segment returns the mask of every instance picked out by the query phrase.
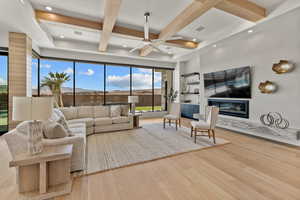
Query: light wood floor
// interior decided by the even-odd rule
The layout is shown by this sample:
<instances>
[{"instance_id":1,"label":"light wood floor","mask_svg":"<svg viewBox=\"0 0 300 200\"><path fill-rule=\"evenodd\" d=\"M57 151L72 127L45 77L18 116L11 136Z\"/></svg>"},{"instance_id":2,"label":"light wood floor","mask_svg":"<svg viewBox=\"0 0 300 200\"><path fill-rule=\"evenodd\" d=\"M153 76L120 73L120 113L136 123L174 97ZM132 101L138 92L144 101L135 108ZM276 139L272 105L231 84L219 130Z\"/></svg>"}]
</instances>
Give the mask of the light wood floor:
<instances>
[{"instance_id":1,"label":"light wood floor","mask_svg":"<svg viewBox=\"0 0 300 200\"><path fill-rule=\"evenodd\" d=\"M192 200L196 199L205 200L225 200L229 199L252 200L279 200L300 199L300 149L287 146L227 131L217 128L216 135L232 142L230 144L223 146L177 156L148 163L115 170L107 172L79 178L74 181L73 190L71 195L55 199L58 200L142 200ZM15 189L11 185L14 181L14 176L13 171L7 169L7 163L3 162L8 156L0 154L1 158L0 175L0 199L14 199L15 195ZM161 119L142 120L142 123L150 123L154 121L161 121ZM0 139L0 153L3 153L3 143ZM183 120L184 126L189 126L189 120Z\"/></svg>"}]
</instances>

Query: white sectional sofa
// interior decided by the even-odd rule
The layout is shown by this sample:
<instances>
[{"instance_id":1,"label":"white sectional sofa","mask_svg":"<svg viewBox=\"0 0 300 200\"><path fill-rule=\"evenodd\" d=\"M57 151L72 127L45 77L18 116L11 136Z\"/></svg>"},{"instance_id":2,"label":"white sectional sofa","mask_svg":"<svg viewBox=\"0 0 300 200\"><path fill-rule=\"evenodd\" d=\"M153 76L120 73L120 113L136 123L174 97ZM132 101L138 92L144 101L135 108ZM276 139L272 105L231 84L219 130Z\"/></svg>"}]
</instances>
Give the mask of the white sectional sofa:
<instances>
[{"instance_id":1,"label":"white sectional sofa","mask_svg":"<svg viewBox=\"0 0 300 200\"><path fill-rule=\"evenodd\" d=\"M86 136L97 133L121 130L129 129L133 129L133 117L128 114L128 105L119 105L121 110L118 114L116 107L117 108L115 104L114 106L85 106L79 107L59 108L60 112L56 109L54 109L52 118L56 118L62 113L66 119L68 123L72 136L54 139L49 139L43 138L43 144L46 146L68 144L73 144L73 150L71 162L71 172L83 170L86 168ZM5 138L9 147L11 153L14 155L27 150L27 142L23 134L16 129L14 129L5 135ZM53 121L53 119L49 119L49 121Z\"/></svg>"},{"instance_id":2,"label":"white sectional sofa","mask_svg":"<svg viewBox=\"0 0 300 200\"><path fill-rule=\"evenodd\" d=\"M133 117L129 113L129 105L113 105L111 106L88 106L72 107L68 107L60 108L60 110L64 115L68 123L68 124L72 125L80 123L85 123L86 127L86 135L92 135L92 134L105 132L122 130L133 129ZM119 113L118 111L118 107L120 108Z\"/></svg>"}]
</instances>

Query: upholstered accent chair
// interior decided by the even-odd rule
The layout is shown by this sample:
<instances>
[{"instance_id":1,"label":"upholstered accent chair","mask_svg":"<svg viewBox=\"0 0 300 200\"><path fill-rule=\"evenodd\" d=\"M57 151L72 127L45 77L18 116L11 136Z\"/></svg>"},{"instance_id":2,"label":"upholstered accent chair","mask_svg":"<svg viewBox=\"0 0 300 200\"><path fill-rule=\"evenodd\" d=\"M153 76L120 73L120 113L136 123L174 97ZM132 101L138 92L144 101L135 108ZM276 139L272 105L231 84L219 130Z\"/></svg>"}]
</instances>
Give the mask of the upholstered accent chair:
<instances>
[{"instance_id":1,"label":"upholstered accent chair","mask_svg":"<svg viewBox=\"0 0 300 200\"><path fill-rule=\"evenodd\" d=\"M192 138L194 134L194 141L196 144L196 140L197 136L208 136L209 138L213 137L213 142L216 143L215 134L215 129L218 117L219 112L219 108L215 106L207 106L205 116L206 114L205 120L198 119L200 120L198 121L192 121L191 124L191 136ZM209 134L205 135L198 135L198 132L203 133L201 132L206 132Z\"/></svg>"},{"instance_id":2,"label":"upholstered accent chair","mask_svg":"<svg viewBox=\"0 0 300 200\"><path fill-rule=\"evenodd\" d=\"M170 126L172 121L175 121L176 127L176 131L178 128L178 124L181 128L181 118L180 120L181 114L180 103L171 103L170 105L170 109L168 114L163 117L163 126L165 129L165 124L167 119L169 122L169 126Z\"/></svg>"}]
</instances>

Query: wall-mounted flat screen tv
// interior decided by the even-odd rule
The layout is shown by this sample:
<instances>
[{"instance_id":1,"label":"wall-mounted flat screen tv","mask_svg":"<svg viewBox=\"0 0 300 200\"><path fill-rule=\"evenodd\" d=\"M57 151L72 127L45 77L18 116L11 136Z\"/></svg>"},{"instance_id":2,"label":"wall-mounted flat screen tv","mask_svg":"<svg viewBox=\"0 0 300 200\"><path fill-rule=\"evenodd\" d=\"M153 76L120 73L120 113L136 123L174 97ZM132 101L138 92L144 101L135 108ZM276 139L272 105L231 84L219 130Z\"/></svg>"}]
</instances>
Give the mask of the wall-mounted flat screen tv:
<instances>
[{"instance_id":1,"label":"wall-mounted flat screen tv","mask_svg":"<svg viewBox=\"0 0 300 200\"><path fill-rule=\"evenodd\" d=\"M227 70L209 73L204 74L204 79L205 95L206 97L215 98L251 98L251 68L249 67L244 67L240 68L232 69Z\"/></svg>"}]
</instances>

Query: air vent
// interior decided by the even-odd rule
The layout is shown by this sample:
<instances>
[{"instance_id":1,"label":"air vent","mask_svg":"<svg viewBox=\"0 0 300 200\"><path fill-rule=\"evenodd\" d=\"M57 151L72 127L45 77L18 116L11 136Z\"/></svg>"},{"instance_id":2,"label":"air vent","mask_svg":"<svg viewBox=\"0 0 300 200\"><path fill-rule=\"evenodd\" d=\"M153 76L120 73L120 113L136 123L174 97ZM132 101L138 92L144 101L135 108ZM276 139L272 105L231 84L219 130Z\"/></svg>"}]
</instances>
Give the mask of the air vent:
<instances>
[{"instance_id":1,"label":"air vent","mask_svg":"<svg viewBox=\"0 0 300 200\"><path fill-rule=\"evenodd\" d=\"M74 31L74 34L79 35L81 36L82 34L82 32L80 31Z\"/></svg>"},{"instance_id":2,"label":"air vent","mask_svg":"<svg viewBox=\"0 0 300 200\"><path fill-rule=\"evenodd\" d=\"M202 26L200 26L194 30L198 31L196 32L200 32L204 30L206 28Z\"/></svg>"}]
</instances>

